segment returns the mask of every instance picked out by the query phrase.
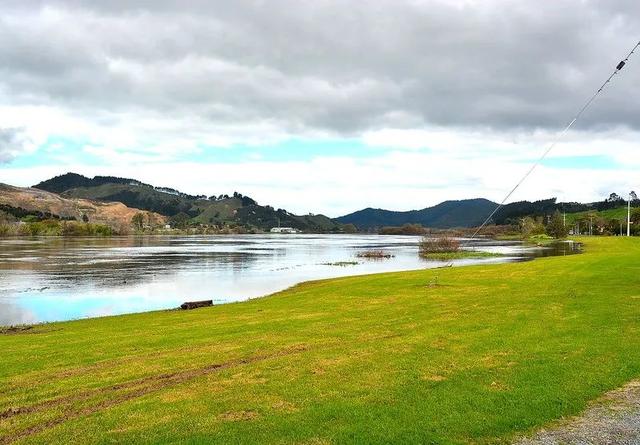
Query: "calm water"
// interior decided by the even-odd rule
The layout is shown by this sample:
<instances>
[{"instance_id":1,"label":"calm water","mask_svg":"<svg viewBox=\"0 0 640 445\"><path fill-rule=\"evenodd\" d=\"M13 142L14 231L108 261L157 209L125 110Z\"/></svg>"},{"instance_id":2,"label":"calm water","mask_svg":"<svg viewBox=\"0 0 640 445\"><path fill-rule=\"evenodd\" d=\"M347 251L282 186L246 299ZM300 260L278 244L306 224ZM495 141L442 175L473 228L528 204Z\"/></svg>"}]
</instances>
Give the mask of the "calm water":
<instances>
[{"instance_id":1,"label":"calm water","mask_svg":"<svg viewBox=\"0 0 640 445\"><path fill-rule=\"evenodd\" d=\"M306 280L360 274L437 267L443 263L419 259L417 254L419 238L404 236L350 235L255 235L225 236L182 237L70 238L0 239L0 325L63 320L177 307L184 301L210 299L217 303L237 301L269 294ZM455 261L454 265L522 260L527 257L572 253L571 245L563 243L559 249L545 249L525 247L517 244L482 240L474 244L483 250L504 253L505 257ZM396 256L385 260L363 260L356 257L357 253L367 249L382 249ZM338 266L330 263L355 261L359 264Z\"/></svg>"}]
</instances>

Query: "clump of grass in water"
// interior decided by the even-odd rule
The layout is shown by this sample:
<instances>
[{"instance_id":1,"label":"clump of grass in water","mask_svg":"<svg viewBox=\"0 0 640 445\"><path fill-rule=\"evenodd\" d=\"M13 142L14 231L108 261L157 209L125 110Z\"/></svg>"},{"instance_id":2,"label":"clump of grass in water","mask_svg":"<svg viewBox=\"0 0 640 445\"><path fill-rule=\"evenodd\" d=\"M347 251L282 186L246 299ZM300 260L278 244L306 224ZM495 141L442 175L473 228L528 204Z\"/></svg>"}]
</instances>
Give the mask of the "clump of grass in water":
<instances>
[{"instance_id":1,"label":"clump of grass in water","mask_svg":"<svg viewBox=\"0 0 640 445\"><path fill-rule=\"evenodd\" d=\"M358 252L355 256L359 258L372 259L388 259L393 257L395 256L391 254L382 250L368 250L366 251Z\"/></svg>"},{"instance_id":2,"label":"clump of grass in water","mask_svg":"<svg viewBox=\"0 0 640 445\"><path fill-rule=\"evenodd\" d=\"M525 240L528 244L533 244L537 246L544 246L558 241L558 240L548 235L544 234L540 234L538 235L534 235Z\"/></svg>"},{"instance_id":3,"label":"clump of grass in water","mask_svg":"<svg viewBox=\"0 0 640 445\"><path fill-rule=\"evenodd\" d=\"M358 265L359 263L355 261L336 261L338 262L334 262L322 263L322 265L333 266L338 266L343 267L355 265Z\"/></svg>"}]
</instances>

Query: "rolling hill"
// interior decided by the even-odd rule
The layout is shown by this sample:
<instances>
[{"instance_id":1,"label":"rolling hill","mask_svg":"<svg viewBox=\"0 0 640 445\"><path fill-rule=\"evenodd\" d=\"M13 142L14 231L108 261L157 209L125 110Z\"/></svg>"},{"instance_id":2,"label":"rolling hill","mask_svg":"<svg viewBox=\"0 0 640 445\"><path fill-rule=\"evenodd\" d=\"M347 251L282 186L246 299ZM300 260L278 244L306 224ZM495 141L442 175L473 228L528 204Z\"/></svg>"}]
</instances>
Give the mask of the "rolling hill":
<instances>
[{"instance_id":1,"label":"rolling hill","mask_svg":"<svg viewBox=\"0 0 640 445\"><path fill-rule=\"evenodd\" d=\"M345 224L352 223L361 230L366 230L388 226L400 226L404 224L420 224L426 227L438 228L471 227L481 224L484 220L495 208L497 204L486 199L473 199L450 201L445 201L435 206L420 210L402 211L396 211L368 208L337 218L336 221Z\"/></svg>"},{"instance_id":2,"label":"rolling hill","mask_svg":"<svg viewBox=\"0 0 640 445\"><path fill-rule=\"evenodd\" d=\"M615 208L599 211L593 210L571 213L566 213L566 220L567 224L573 224L577 221L583 219L587 219L591 216L598 218L610 219L615 220L626 222L627 216L627 206L621 206Z\"/></svg>"},{"instance_id":3,"label":"rolling hill","mask_svg":"<svg viewBox=\"0 0 640 445\"><path fill-rule=\"evenodd\" d=\"M74 173L69 173L41 182L33 187L57 193L66 198L83 199L112 202L117 201L129 206L155 212L168 217L172 221L185 221L190 223L223 226L238 226L268 230L279 225L291 227L308 232L331 232L340 230L340 224L323 215L295 215L285 210L261 205L249 197L236 193L231 196L225 195L213 196L185 194L171 188L153 186L133 179L104 176L90 178Z\"/></svg>"},{"instance_id":4,"label":"rolling hill","mask_svg":"<svg viewBox=\"0 0 640 445\"><path fill-rule=\"evenodd\" d=\"M102 202L85 199L63 197L55 193L33 188L23 188L0 184L0 209L15 216L23 216L27 214L39 214L43 216L62 219L82 221L84 216L89 222L105 224L116 228L129 226L133 216L141 210L127 206L119 202ZM165 222L167 218L154 212L142 212L147 214L147 220L160 224Z\"/></svg>"}]
</instances>

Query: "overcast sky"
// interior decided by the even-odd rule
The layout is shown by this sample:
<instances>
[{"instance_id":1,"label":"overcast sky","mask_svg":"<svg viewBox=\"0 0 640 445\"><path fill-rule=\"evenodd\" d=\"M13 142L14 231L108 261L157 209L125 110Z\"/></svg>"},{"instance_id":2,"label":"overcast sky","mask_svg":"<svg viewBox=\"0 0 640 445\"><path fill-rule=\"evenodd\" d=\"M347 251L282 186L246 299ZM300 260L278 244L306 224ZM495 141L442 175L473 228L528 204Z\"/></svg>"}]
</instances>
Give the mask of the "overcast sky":
<instances>
[{"instance_id":1,"label":"overcast sky","mask_svg":"<svg viewBox=\"0 0 640 445\"><path fill-rule=\"evenodd\" d=\"M335 216L369 206L401 210L426 207L447 199L483 197L499 201L640 38L640 3L636 0L458 1L454 0L294 1L67 0L63 1L0 0L0 181L25 186L67 171L128 177L197 194L245 193L263 203L301 213L320 212ZM622 194L640 187L640 57L637 53L560 145L512 199L598 200L613 191Z\"/></svg>"}]
</instances>

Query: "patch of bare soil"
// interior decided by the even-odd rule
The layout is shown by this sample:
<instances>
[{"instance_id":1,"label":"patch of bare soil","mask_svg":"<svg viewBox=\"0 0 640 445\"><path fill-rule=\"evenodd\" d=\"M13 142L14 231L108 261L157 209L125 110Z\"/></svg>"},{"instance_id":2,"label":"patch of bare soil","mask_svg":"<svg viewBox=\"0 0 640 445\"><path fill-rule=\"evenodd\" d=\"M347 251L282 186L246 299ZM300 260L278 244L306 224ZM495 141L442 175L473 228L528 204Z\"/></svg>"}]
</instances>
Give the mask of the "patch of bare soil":
<instances>
[{"instance_id":1,"label":"patch of bare soil","mask_svg":"<svg viewBox=\"0 0 640 445\"><path fill-rule=\"evenodd\" d=\"M633 381L623 387L610 392L596 401L584 412L580 415L560 422L556 425L541 430L531 437L518 439L514 445L640 445L640 381Z\"/></svg>"},{"instance_id":2,"label":"patch of bare soil","mask_svg":"<svg viewBox=\"0 0 640 445\"><path fill-rule=\"evenodd\" d=\"M252 420L258 418L258 414L254 411L237 411L233 412L227 412L222 414L217 417L224 421L243 421Z\"/></svg>"}]
</instances>

